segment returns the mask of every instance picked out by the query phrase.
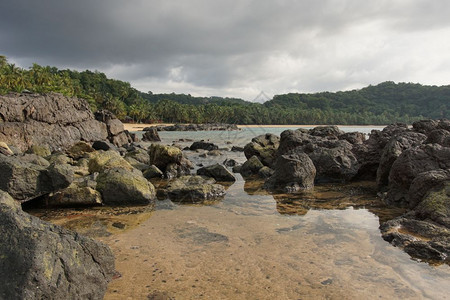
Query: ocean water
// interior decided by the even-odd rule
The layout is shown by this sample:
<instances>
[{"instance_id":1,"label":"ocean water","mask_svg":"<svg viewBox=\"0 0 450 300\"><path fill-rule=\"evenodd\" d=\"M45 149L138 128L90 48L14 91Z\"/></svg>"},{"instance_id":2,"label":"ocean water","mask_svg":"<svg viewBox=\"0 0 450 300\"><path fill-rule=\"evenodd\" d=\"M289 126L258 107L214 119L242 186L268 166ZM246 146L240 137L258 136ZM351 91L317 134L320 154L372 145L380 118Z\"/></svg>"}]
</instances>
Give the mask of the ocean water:
<instances>
[{"instance_id":1,"label":"ocean water","mask_svg":"<svg viewBox=\"0 0 450 300\"><path fill-rule=\"evenodd\" d=\"M121 276L110 283L105 299L448 299L450 295L450 268L447 264L435 265L413 259L401 249L394 247L382 239L378 228L381 222L402 214L404 210L386 207L376 196L376 188L373 182L361 182L344 185L331 184L316 186L313 190L295 194L272 194L262 189L263 181L255 179L246 180L236 173L236 183L226 185L227 195L222 199L201 204L179 204L168 199L158 199L155 210L145 207L105 207L85 209L33 210L32 213L50 221L100 240L109 245L116 256L116 267ZM288 128L246 128L237 132L161 132L162 143L170 144L174 141L187 147L192 141L179 142L180 139L209 140L223 147L246 144L252 137L269 132L277 134ZM245 159L243 153L220 150L224 155L201 157L202 152L184 151L185 155L198 166L222 162L228 157L243 163ZM373 128L345 127L345 131L369 132ZM165 183L154 180L155 187Z\"/></svg>"}]
</instances>

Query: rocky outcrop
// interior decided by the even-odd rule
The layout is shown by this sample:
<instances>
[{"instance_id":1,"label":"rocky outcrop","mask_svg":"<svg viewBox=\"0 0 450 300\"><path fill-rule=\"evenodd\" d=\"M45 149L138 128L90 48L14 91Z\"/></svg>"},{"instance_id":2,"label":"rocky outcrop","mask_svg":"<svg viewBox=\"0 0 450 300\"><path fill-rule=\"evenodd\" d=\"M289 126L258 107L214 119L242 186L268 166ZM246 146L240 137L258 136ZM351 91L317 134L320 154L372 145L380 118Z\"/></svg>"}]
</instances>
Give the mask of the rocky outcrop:
<instances>
[{"instance_id":1,"label":"rocky outcrop","mask_svg":"<svg viewBox=\"0 0 450 300\"><path fill-rule=\"evenodd\" d=\"M17 200L22 201L26 201L69 186L73 180L74 174L73 170L70 165L65 164L61 165L57 164L52 164L48 166L44 166L24 161L20 157L0 155L0 189L7 192Z\"/></svg>"},{"instance_id":2,"label":"rocky outcrop","mask_svg":"<svg viewBox=\"0 0 450 300\"><path fill-rule=\"evenodd\" d=\"M165 177L169 179L179 176L186 175L190 174L190 169L194 167L191 162L186 158L184 157L182 152L179 148L171 146L167 146L159 144L152 144L148 151L150 159L149 163L154 165L163 172Z\"/></svg>"},{"instance_id":3,"label":"rocky outcrop","mask_svg":"<svg viewBox=\"0 0 450 300\"><path fill-rule=\"evenodd\" d=\"M214 179L206 179L200 176L182 176L170 182L167 186L166 190L169 197L173 201L177 202L190 203L198 203L203 202L207 200L213 200L222 198L226 194L225 190L223 186L215 183Z\"/></svg>"},{"instance_id":4,"label":"rocky outcrop","mask_svg":"<svg viewBox=\"0 0 450 300\"><path fill-rule=\"evenodd\" d=\"M19 205L6 193L0 190L0 260L0 299L102 299L106 291L107 285L115 272L113 255L109 248L101 243L51 224L42 221L23 212Z\"/></svg>"},{"instance_id":5,"label":"rocky outcrop","mask_svg":"<svg viewBox=\"0 0 450 300\"><path fill-rule=\"evenodd\" d=\"M253 175L258 174L259 170L265 166L260 162L260 161L257 156L252 156L239 168L239 172L243 175L241 176L247 177Z\"/></svg>"},{"instance_id":6,"label":"rocky outcrop","mask_svg":"<svg viewBox=\"0 0 450 300\"><path fill-rule=\"evenodd\" d=\"M251 158L253 156L257 156L258 158L265 166L272 167L274 162L276 158L276 153L279 146L280 141L279 137L273 134L267 134L258 136L252 139L253 140L244 147L244 153L247 159Z\"/></svg>"},{"instance_id":7,"label":"rocky outcrop","mask_svg":"<svg viewBox=\"0 0 450 300\"><path fill-rule=\"evenodd\" d=\"M303 153L293 153L289 154L285 154L278 157L274 165L274 174L265 182L265 188L272 190L279 190L285 192L294 192L303 189L309 189L314 187L314 181L316 174L316 169L313 162L307 154Z\"/></svg>"},{"instance_id":8,"label":"rocky outcrop","mask_svg":"<svg viewBox=\"0 0 450 300\"><path fill-rule=\"evenodd\" d=\"M59 149L65 149L80 141L92 142L98 140L104 140L108 137L107 124L97 121L94 117L86 101L76 98L72 98L66 97L60 94L50 93L45 95L31 94L9 94L4 96L0 96L0 121L0 141L17 147L22 151L26 151L31 145L46 145L53 151Z\"/></svg>"},{"instance_id":9,"label":"rocky outcrop","mask_svg":"<svg viewBox=\"0 0 450 300\"><path fill-rule=\"evenodd\" d=\"M228 182L232 182L236 181L236 179L234 175L224 166L220 164L214 164L214 165L203 167L197 170L197 174L200 175L213 178L217 181Z\"/></svg>"},{"instance_id":10,"label":"rocky outcrop","mask_svg":"<svg viewBox=\"0 0 450 300\"><path fill-rule=\"evenodd\" d=\"M108 140L115 145L119 147L133 142L138 142L136 135L132 134L125 130L122 122L112 113L106 110L100 110L95 113L95 119L105 124L106 124L108 136Z\"/></svg>"},{"instance_id":11,"label":"rocky outcrop","mask_svg":"<svg viewBox=\"0 0 450 300\"><path fill-rule=\"evenodd\" d=\"M155 129L158 131L228 131L241 130L234 124L211 123L213 124L179 124L164 126L154 126L145 128L142 130L147 131Z\"/></svg>"},{"instance_id":12,"label":"rocky outcrop","mask_svg":"<svg viewBox=\"0 0 450 300\"><path fill-rule=\"evenodd\" d=\"M102 172L108 169L115 168L122 168L128 170L132 170L133 168L118 152L111 150L107 151L98 151L92 154L89 161L88 165L90 173L98 172Z\"/></svg>"}]
</instances>

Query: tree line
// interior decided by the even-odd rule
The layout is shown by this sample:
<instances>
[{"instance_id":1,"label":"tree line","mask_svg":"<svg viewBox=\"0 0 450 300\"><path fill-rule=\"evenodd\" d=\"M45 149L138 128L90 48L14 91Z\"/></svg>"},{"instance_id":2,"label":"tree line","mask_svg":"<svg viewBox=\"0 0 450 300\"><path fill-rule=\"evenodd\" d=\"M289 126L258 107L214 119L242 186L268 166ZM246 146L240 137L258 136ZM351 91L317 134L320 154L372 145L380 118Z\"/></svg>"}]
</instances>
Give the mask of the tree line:
<instances>
[{"instance_id":1,"label":"tree line","mask_svg":"<svg viewBox=\"0 0 450 300\"><path fill-rule=\"evenodd\" d=\"M426 86L418 84L386 82L358 90L332 93L328 92L307 94L293 93L278 95L263 104L250 102L235 98L211 97L194 97L188 94L156 94L138 91L127 82L108 78L104 73L93 71L60 70L56 67L33 65L27 69L20 68L7 61L6 57L0 55L0 94L11 92L21 92L25 90L38 93L57 92L67 95L86 99L92 110L107 109L116 114L121 120L131 122L207 123L216 122L244 124L387 124L395 122L411 123L416 120L426 118L449 118L450 86Z\"/></svg>"}]
</instances>

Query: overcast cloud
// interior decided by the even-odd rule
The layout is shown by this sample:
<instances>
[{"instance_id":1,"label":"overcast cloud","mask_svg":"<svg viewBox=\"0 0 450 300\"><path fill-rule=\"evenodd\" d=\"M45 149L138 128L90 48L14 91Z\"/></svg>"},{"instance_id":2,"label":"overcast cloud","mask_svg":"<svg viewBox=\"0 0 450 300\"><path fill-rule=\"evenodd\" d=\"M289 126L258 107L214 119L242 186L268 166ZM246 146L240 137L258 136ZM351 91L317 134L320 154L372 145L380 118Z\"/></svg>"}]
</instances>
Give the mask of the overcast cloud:
<instances>
[{"instance_id":1,"label":"overcast cloud","mask_svg":"<svg viewBox=\"0 0 450 300\"><path fill-rule=\"evenodd\" d=\"M208 96L214 95L236 97L252 100L263 90L270 95L292 92L308 92L346 90L379 83L388 80L437 85L450 84L450 0L384 0L364 1L358 0L336 1L330 0L308 1L280 0L276 1L188 0L183 1L155 0L148 1L90 0L65 1L61 0L2 0L0 4L0 55L6 55L9 60L23 67L29 67L33 62L65 68L99 70L114 78L127 81L141 91L189 93L193 95Z\"/></svg>"}]
</instances>

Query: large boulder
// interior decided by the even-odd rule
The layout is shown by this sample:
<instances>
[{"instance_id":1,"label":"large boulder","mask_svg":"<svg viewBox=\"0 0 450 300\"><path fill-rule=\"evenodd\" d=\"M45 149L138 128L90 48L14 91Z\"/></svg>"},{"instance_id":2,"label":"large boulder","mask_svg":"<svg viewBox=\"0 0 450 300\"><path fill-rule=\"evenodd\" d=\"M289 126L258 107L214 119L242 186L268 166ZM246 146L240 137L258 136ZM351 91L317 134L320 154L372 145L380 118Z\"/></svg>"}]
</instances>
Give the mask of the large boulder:
<instances>
[{"instance_id":1,"label":"large boulder","mask_svg":"<svg viewBox=\"0 0 450 300\"><path fill-rule=\"evenodd\" d=\"M268 134L258 136L252 139L253 140L244 147L244 153L247 159L251 158L253 156L257 156L258 158L265 166L272 167L273 164L276 158L276 153L279 146L280 138L274 134L266 133Z\"/></svg>"},{"instance_id":2,"label":"large boulder","mask_svg":"<svg viewBox=\"0 0 450 300\"><path fill-rule=\"evenodd\" d=\"M101 194L96 189L96 175L91 175L83 178L80 178L75 181L68 187L59 191L51 193L45 197L45 205L49 207L66 207L89 206L94 206L101 205L102 201Z\"/></svg>"},{"instance_id":3,"label":"large boulder","mask_svg":"<svg viewBox=\"0 0 450 300\"><path fill-rule=\"evenodd\" d=\"M0 191L0 262L0 299L102 299L106 291L108 283L111 279L115 271L113 254L107 246L91 239L40 220L23 212L19 204L12 199L7 193Z\"/></svg>"},{"instance_id":4,"label":"large boulder","mask_svg":"<svg viewBox=\"0 0 450 300\"><path fill-rule=\"evenodd\" d=\"M190 174L190 169L194 167L191 162L186 158L184 157L182 152L179 148L172 146L167 146L159 144L152 144L148 151L150 159L149 164L155 165L159 169L163 172L165 177L169 179L175 177Z\"/></svg>"},{"instance_id":5,"label":"large boulder","mask_svg":"<svg viewBox=\"0 0 450 300\"><path fill-rule=\"evenodd\" d=\"M108 169L115 168L122 168L128 170L132 170L133 168L130 163L127 162L118 152L111 150L107 151L98 151L93 153L90 158L88 165L90 174L96 172L101 172Z\"/></svg>"},{"instance_id":6,"label":"large boulder","mask_svg":"<svg viewBox=\"0 0 450 300\"><path fill-rule=\"evenodd\" d=\"M450 178L446 178L448 179L438 188L431 189L428 193L417 206L415 209L415 213L417 217L423 220L431 220L450 229Z\"/></svg>"},{"instance_id":7,"label":"large boulder","mask_svg":"<svg viewBox=\"0 0 450 300\"><path fill-rule=\"evenodd\" d=\"M397 159L392 166L389 176L388 192L386 198L386 202L391 205L411 207L412 203L410 203L409 192L412 182L420 173L430 171L441 169L444 170L450 169L450 147L443 147L437 144L426 144L428 145L423 145L403 151L401 155Z\"/></svg>"},{"instance_id":8,"label":"large boulder","mask_svg":"<svg viewBox=\"0 0 450 300\"><path fill-rule=\"evenodd\" d=\"M415 208L424 198L426 194L435 189L444 186L445 182L450 181L450 169L445 170L439 169L427 171L420 173L412 180L408 193L408 208Z\"/></svg>"},{"instance_id":9,"label":"large boulder","mask_svg":"<svg viewBox=\"0 0 450 300\"><path fill-rule=\"evenodd\" d=\"M258 174L259 170L264 167L264 166L258 158L257 156L252 156L240 167L239 171L244 177L248 177L252 175Z\"/></svg>"},{"instance_id":10,"label":"large boulder","mask_svg":"<svg viewBox=\"0 0 450 300\"><path fill-rule=\"evenodd\" d=\"M345 133L341 130L335 125L331 125L329 126L320 126L313 128L309 130L309 134L313 136L328 137L332 137L336 138L344 134Z\"/></svg>"},{"instance_id":11,"label":"large boulder","mask_svg":"<svg viewBox=\"0 0 450 300\"><path fill-rule=\"evenodd\" d=\"M17 147L22 151L26 151L30 146L35 145L48 146L52 151L60 149L66 149L81 140L88 142L107 139L108 133L106 124L100 122L95 119L86 101L81 99L66 97L60 94L52 93L42 95L38 94L11 94L0 96L0 114L2 122L0 122L0 140L8 144Z\"/></svg>"},{"instance_id":12,"label":"large boulder","mask_svg":"<svg viewBox=\"0 0 450 300\"><path fill-rule=\"evenodd\" d=\"M213 178L217 181L226 182L232 182L236 181L236 179L234 175L224 166L220 164L216 164L204 167L203 167L197 170L197 174L200 175Z\"/></svg>"},{"instance_id":13,"label":"large boulder","mask_svg":"<svg viewBox=\"0 0 450 300\"><path fill-rule=\"evenodd\" d=\"M193 151L200 149L211 151L212 150L218 150L219 148L218 146L212 143L206 142L202 140L203 141L196 141L188 148Z\"/></svg>"},{"instance_id":14,"label":"large boulder","mask_svg":"<svg viewBox=\"0 0 450 300\"><path fill-rule=\"evenodd\" d=\"M309 189L314 187L314 181L316 174L316 169L312 161L306 153L292 153L290 154L285 154L278 157L274 165L274 174L265 182L265 188L272 190L278 190L286 192L294 192L303 189Z\"/></svg>"},{"instance_id":15,"label":"large boulder","mask_svg":"<svg viewBox=\"0 0 450 300\"><path fill-rule=\"evenodd\" d=\"M450 147L450 131L442 129L438 129L431 131L428 135L427 139L423 142L426 144L431 144L436 143L441 145L442 146L446 147Z\"/></svg>"},{"instance_id":16,"label":"large boulder","mask_svg":"<svg viewBox=\"0 0 450 300\"><path fill-rule=\"evenodd\" d=\"M153 142L161 141L161 140L158 133L157 129L154 127L149 127L148 129L147 127L143 135L142 140L142 141L146 141Z\"/></svg>"},{"instance_id":17,"label":"large boulder","mask_svg":"<svg viewBox=\"0 0 450 300\"><path fill-rule=\"evenodd\" d=\"M104 171L97 176L97 190L101 193L104 204L113 205L143 205L154 204L155 196L155 190L153 185L143 176L141 172L135 169L129 170L121 168L111 168Z\"/></svg>"},{"instance_id":18,"label":"large boulder","mask_svg":"<svg viewBox=\"0 0 450 300\"><path fill-rule=\"evenodd\" d=\"M26 201L66 187L73 181L74 175L73 169L68 165L60 165L52 164L47 167L22 161L20 157L8 156L10 157L0 155L0 189L7 192L17 200L22 201Z\"/></svg>"},{"instance_id":19,"label":"large boulder","mask_svg":"<svg viewBox=\"0 0 450 300\"><path fill-rule=\"evenodd\" d=\"M95 119L106 124L108 140L116 146L120 147L133 142L137 141L136 136L131 134L125 129L123 124L112 112L105 110L99 110L95 112Z\"/></svg>"},{"instance_id":20,"label":"large boulder","mask_svg":"<svg viewBox=\"0 0 450 300\"><path fill-rule=\"evenodd\" d=\"M166 190L169 197L172 201L177 202L197 203L202 202L208 200L214 200L222 197L226 194L225 190L223 186L215 183L214 179L206 179L200 176L182 176L175 179L168 184Z\"/></svg>"},{"instance_id":21,"label":"large boulder","mask_svg":"<svg viewBox=\"0 0 450 300\"><path fill-rule=\"evenodd\" d=\"M389 173L392 165L404 150L417 146L421 145L427 137L423 134L415 132L404 131L391 138L386 145L383 150L381 156L379 166L377 170L377 176L376 180L379 187L388 185Z\"/></svg>"}]
</instances>

